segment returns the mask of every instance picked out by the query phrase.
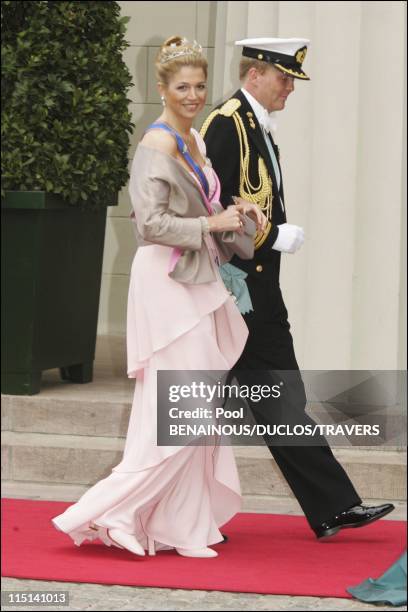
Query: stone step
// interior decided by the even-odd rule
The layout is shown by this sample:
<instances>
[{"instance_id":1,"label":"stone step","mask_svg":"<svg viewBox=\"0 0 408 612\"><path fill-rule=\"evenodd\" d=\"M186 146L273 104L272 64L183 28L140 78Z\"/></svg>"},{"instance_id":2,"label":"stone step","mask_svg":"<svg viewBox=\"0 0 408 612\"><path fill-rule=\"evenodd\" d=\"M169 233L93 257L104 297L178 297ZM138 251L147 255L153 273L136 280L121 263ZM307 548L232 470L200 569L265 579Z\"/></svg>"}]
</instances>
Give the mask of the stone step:
<instances>
[{"instance_id":1,"label":"stone step","mask_svg":"<svg viewBox=\"0 0 408 612\"><path fill-rule=\"evenodd\" d=\"M406 454L400 451L369 450L364 448L356 448L348 449L332 448L333 453L344 468L362 499L388 498L398 500L406 500ZM235 454L242 484L245 495L293 495L275 462L266 447L234 447Z\"/></svg>"},{"instance_id":2,"label":"stone step","mask_svg":"<svg viewBox=\"0 0 408 612\"><path fill-rule=\"evenodd\" d=\"M77 435L111 437L121 437L126 435L134 390L135 380L127 378L126 367L126 339L122 336L97 336L93 382L88 384L75 384L60 379L59 370L49 370L42 373L41 393L33 396L2 396L2 430L9 431L31 433L45 433L63 435ZM311 401L308 408L319 423L322 409L331 423L325 409ZM391 439L386 445L375 447L379 451L400 450L397 443L391 448ZM341 448L352 448L350 440L335 440L335 445Z\"/></svg>"},{"instance_id":3,"label":"stone step","mask_svg":"<svg viewBox=\"0 0 408 612\"><path fill-rule=\"evenodd\" d=\"M6 395L2 396L2 430L25 433L29 433L107 437L126 437L131 408L131 389L126 389L119 395L104 394L88 387L89 397L61 394L40 394L36 396L14 396ZM130 385L134 386L134 381L126 381Z\"/></svg>"},{"instance_id":4,"label":"stone step","mask_svg":"<svg viewBox=\"0 0 408 612\"><path fill-rule=\"evenodd\" d=\"M40 394L33 396L20 396L2 395L1 409L2 417L1 422L2 430L16 432L111 437L125 437L130 417L135 382L131 379L112 379L105 385L98 380L94 385L84 386L60 385L55 371L47 372L48 382L55 384ZM324 407L310 403L307 411L317 423L335 423L327 413ZM381 446L364 447L378 451L403 450L406 444L398 444L396 440L391 440ZM352 442L346 438L337 438L332 436L327 438L330 444L339 448L353 448Z\"/></svg>"},{"instance_id":5,"label":"stone step","mask_svg":"<svg viewBox=\"0 0 408 612\"><path fill-rule=\"evenodd\" d=\"M80 385L61 380L57 369L43 372L41 393L34 396L2 396L3 461L2 473L7 482L14 482L18 485L42 486L44 482L57 487L85 487L110 474L111 469L120 462L129 420L135 381L126 377L126 346L124 337L99 336L97 340L93 383ZM405 499L405 455L396 449L384 447L375 449L367 448L340 447L333 450L349 474L363 499ZM260 447L234 447L245 497L254 496L280 496L295 501L286 483L267 449Z\"/></svg>"},{"instance_id":6,"label":"stone step","mask_svg":"<svg viewBox=\"0 0 408 612\"><path fill-rule=\"evenodd\" d=\"M29 433L10 431L5 431L3 435L2 458L2 478L6 481L79 485L89 485L109 475L112 468L120 462L125 440L119 437L76 435L53 435L42 433ZM347 472L363 500L379 498L401 500L406 499L406 461L404 453L397 451L382 451L360 449L334 449L333 451ZM272 458L267 448L261 447L236 447L234 451L238 465L243 495L292 496L291 491Z\"/></svg>"},{"instance_id":7,"label":"stone step","mask_svg":"<svg viewBox=\"0 0 408 612\"><path fill-rule=\"evenodd\" d=\"M79 485L40 483L30 483L10 481L3 481L2 486L2 498L8 498L76 502L87 490L89 486ZM243 497L241 511L246 512L273 514L302 515L303 513L295 498L283 496L259 495L247 495ZM384 518L392 520L406 520L406 515L407 505L405 501L382 499L374 499L369 501L374 505L392 502L395 506L395 510Z\"/></svg>"}]
</instances>

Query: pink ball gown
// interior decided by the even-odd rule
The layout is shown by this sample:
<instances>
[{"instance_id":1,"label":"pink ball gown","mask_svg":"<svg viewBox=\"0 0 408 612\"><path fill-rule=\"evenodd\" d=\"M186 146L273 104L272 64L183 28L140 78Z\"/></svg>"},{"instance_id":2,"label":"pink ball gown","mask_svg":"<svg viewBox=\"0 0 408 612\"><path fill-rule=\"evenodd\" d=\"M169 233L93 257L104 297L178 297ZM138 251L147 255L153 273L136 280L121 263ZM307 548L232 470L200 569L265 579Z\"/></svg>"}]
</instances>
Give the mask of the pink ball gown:
<instances>
[{"instance_id":1,"label":"pink ball gown","mask_svg":"<svg viewBox=\"0 0 408 612\"><path fill-rule=\"evenodd\" d=\"M110 475L94 485L74 504L53 520L54 526L72 537L76 544L97 538L110 545L106 530L115 528L134 535L142 546L148 549L147 538L155 541L157 550L173 547L199 549L223 541L219 528L240 510L241 494L235 461L231 446L158 446L156 442L157 407L156 402L157 370L230 370L243 351L248 332L244 321L223 283L215 261L216 282L191 285L180 283L170 278L168 272L171 247L154 244L138 248L132 264L128 297L127 338L128 376L136 379L132 408L123 457ZM213 201L219 197L219 182L209 164L204 168L210 187L210 194ZM204 144L195 131L201 150Z\"/></svg>"}]
</instances>

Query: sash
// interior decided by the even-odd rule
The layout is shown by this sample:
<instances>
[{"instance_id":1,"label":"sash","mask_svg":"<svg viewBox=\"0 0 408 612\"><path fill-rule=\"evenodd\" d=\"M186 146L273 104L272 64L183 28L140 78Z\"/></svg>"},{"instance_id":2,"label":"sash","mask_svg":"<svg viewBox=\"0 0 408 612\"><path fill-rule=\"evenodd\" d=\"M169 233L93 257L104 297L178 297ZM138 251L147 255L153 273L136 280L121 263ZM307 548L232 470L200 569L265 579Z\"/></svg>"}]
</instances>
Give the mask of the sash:
<instances>
[{"instance_id":1,"label":"sash","mask_svg":"<svg viewBox=\"0 0 408 612\"><path fill-rule=\"evenodd\" d=\"M187 146L181 136L171 127L164 123L153 123L145 130L147 131L151 129L163 129L173 135L176 139L178 149L191 169L193 170L199 181L199 185L201 194L209 215L213 215L213 209L209 200L209 185L206 177L200 166L195 162L188 151ZM169 272L173 271L177 263L183 252L180 248L173 248L169 263ZM207 248L213 252L213 257L219 266L219 258L217 249L211 236L210 239L207 243ZM216 192L215 196L219 197L220 189L220 184L217 176L216 179Z\"/></svg>"},{"instance_id":2,"label":"sash","mask_svg":"<svg viewBox=\"0 0 408 612\"><path fill-rule=\"evenodd\" d=\"M188 151L187 146L180 135L171 127L164 123L153 123L145 130L147 131L151 129L163 129L167 131L173 135L176 139L177 144L179 152L183 155L184 158L187 163L192 169L197 176L199 180L203 190L207 198L209 197L209 185L206 177L200 166L193 159Z\"/></svg>"}]
</instances>

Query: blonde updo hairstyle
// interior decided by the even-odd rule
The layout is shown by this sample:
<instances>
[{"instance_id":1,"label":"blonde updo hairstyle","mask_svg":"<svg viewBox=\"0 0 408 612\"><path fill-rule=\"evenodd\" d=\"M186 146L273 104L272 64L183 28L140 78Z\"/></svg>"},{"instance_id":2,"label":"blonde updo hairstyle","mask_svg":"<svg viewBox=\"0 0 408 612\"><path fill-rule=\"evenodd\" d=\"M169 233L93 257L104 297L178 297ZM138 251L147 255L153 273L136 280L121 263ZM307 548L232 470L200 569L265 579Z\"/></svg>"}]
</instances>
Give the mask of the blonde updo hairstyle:
<instances>
[{"instance_id":1,"label":"blonde updo hairstyle","mask_svg":"<svg viewBox=\"0 0 408 612\"><path fill-rule=\"evenodd\" d=\"M182 67L187 66L202 68L207 80L208 63L202 52L201 46L195 42L191 43L186 39L179 36L173 36L164 41L157 55L155 64L157 80L167 87L171 79Z\"/></svg>"}]
</instances>

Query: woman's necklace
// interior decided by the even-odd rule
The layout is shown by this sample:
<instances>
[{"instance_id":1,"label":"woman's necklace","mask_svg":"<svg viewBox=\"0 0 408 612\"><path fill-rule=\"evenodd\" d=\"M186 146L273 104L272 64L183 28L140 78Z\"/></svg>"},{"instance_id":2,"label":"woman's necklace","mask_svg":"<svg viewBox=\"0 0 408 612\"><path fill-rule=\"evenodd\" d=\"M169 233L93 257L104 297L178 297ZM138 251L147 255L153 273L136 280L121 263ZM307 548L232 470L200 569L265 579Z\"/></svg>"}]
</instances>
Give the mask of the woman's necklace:
<instances>
[{"instance_id":1,"label":"woman's necklace","mask_svg":"<svg viewBox=\"0 0 408 612\"><path fill-rule=\"evenodd\" d=\"M182 134L177 128L172 125L167 121L162 121L177 133L183 139L185 149L184 152L188 152L197 165L201 168L202 159L198 160L196 156L193 153L193 149L192 145L195 143L195 138L190 129L188 136ZM202 158L202 156L200 153L199 157ZM204 164L206 161L204 158Z\"/></svg>"}]
</instances>

